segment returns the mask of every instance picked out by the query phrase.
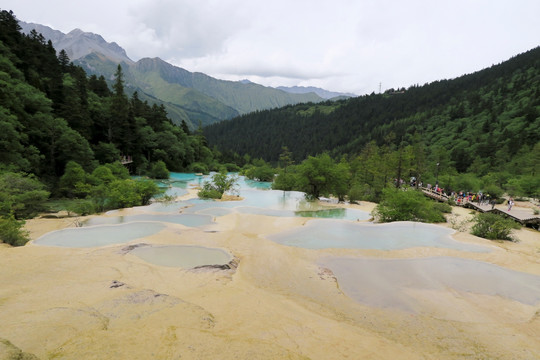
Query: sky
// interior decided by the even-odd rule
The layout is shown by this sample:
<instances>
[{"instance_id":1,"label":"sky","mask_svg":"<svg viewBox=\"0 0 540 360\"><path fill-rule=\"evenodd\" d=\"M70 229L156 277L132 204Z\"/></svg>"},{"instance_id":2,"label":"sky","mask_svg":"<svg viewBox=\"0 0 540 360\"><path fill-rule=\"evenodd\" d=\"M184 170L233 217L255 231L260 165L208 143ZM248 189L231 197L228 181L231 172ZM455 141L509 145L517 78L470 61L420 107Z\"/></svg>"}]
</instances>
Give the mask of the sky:
<instances>
[{"instance_id":1,"label":"sky","mask_svg":"<svg viewBox=\"0 0 540 360\"><path fill-rule=\"evenodd\" d=\"M332 91L347 92L361 95L456 77L494 65L540 45L540 0L264 0L94 0L88 1L66 0L1 0L0 9L13 11L19 20L46 25L66 33L76 28L101 35L107 42L115 42L126 50L129 57L136 61L145 57L157 57L192 72L202 72L219 79L236 81L246 79L267 86L316 86Z\"/></svg>"}]
</instances>

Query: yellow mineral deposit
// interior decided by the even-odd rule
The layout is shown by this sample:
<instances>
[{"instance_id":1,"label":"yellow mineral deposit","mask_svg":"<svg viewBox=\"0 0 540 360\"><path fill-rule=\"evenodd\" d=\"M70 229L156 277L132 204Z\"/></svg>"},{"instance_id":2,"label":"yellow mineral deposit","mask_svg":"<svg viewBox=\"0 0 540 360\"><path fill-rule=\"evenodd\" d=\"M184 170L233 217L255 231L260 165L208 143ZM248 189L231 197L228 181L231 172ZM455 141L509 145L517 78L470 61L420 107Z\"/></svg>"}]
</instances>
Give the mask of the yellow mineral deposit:
<instances>
[{"instance_id":1,"label":"yellow mineral deposit","mask_svg":"<svg viewBox=\"0 0 540 360\"><path fill-rule=\"evenodd\" d=\"M456 241L492 247L491 252L469 252L452 249L423 247L397 250L325 249L316 250L287 246L268 240L265 236L305 225L307 218L275 217L233 212L216 218L216 224L203 228L191 228L178 224L170 224L156 234L124 244L90 248L50 247L31 243L19 248L0 246L0 359L22 355L45 359L383 359L540 359L540 299L532 297L531 301L449 287L385 288L389 297L413 299L410 307L394 307L391 299L381 304L358 301L340 286L339 276L325 265L328 259L343 258L387 259L457 258L477 261L540 277L540 233L523 228L515 233L520 242L491 242L460 231L452 236ZM152 265L128 251L140 242L150 245L194 245L227 250L234 258L232 267L184 269L179 267ZM26 227L33 239L51 231L73 226L73 219L37 219L28 221ZM465 209L455 209L453 224L470 216ZM378 284L380 274L375 272L360 275ZM370 211L375 204L364 203L350 207ZM135 209L124 209L121 214L133 214Z\"/></svg>"}]
</instances>

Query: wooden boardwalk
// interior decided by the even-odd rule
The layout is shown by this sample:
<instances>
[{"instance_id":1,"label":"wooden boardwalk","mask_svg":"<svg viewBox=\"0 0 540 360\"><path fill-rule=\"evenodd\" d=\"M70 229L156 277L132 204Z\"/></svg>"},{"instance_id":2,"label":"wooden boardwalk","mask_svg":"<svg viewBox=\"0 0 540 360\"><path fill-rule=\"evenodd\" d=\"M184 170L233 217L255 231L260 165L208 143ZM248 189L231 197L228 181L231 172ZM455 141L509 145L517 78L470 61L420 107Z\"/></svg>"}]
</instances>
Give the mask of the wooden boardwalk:
<instances>
[{"instance_id":1,"label":"wooden boardwalk","mask_svg":"<svg viewBox=\"0 0 540 360\"><path fill-rule=\"evenodd\" d=\"M133 163L132 157L130 156L122 156L120 160L120 162L124 165L128 164Z\"/></svg>"},{"instance_id":2,"label":"wooden boardwalk","mask_svg":"<svg viewBox=\"0 0 540 360\"><path fill-rule=\"evenodd\" d=\"M465 202L456 202L456 205L470 208L483 213L486 212L490 212L498 214L516 221L525 226L532 226L533 228L540 229L540 215L535 215L532 208L519 207L514 205L509 212L506 205L495 205L495 207L489 204L479 204L476 202L463 201ZM422 192L427 196L433 199L443 202L448 202L449 196L434 191L426 188L422 188Z\"/></svg>"},{"instance_id":3,"label":"wooden boardwalk","mask_svg":"<svg viewBox=\"0 0 540 360\"><path fill-rule=\"evenodd\" d=\"M537 229L540 229L540 215L535 215L532 209L528 208L522 208L514 206L509 212L506 207L496 207L492 212L499 214L508 218L510 218L522 224L522 225L531 226Z\"/></svg>"}]
</instances>

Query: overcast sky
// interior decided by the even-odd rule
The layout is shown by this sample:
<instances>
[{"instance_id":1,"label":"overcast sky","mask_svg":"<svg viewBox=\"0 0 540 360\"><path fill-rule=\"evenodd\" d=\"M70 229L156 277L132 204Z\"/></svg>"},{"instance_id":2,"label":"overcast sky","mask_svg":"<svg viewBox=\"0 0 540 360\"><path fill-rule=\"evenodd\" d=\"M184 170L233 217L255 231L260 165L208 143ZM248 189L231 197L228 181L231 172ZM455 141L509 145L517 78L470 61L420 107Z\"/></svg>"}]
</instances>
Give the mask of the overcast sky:
<instances>
[{"instance_id":1,"label":"overcast sky","mask_svg":"<svg viewBox=\"0 0 540 360\"><path fill-rule=\"evenodd\" d=\"M76 28L102 35L108 41L118 43L134 61L144 57L158 57L190 71L199 71L220 79L235 80L247 79L267 86L315 86L334 91L351 92L360 95L385 89L402 87L455 77L491 66L540 45L540 0L266 0L93 0L89 1L59 0L1 0L1 10L12 10L19 20L43 24L66 33Z\"/></svg>"}]
</instances>

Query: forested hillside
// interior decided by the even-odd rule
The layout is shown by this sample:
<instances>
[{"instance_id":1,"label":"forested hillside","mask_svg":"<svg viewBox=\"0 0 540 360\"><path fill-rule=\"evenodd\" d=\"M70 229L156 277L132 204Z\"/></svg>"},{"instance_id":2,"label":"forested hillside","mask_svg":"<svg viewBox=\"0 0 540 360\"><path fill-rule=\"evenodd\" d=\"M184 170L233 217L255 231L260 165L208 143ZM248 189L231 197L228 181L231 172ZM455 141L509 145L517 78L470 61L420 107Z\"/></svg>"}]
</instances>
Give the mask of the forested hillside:
<instances>
[{"instance_id":1,"label":"forested hillside","mask_svg":"<svg viewBox=\"0 0 540 360\"><path fill-rule=\"evenodd\" d=\"M2 10L0 20L0 170L31 173L53 186L64 171L67 163L72 160L81 165L88 172L98 165L120 160L123 155L132 158L132 170L138 173L148 171L153 163L164 161L170 170L185 170L198 161L208 166L212 163L214 157L200 134L191 135L187 127L173 125L162 106L152 105L140 99L137 93L129 98L124 92L124 75L121 67L117 66L113 89L109 88L104 78L95 76L88 77L83 69L72 64L64 52L57 56L51 42L47 42L40 34L33 32L29 35L22 34L16 18L12 13Z\"/></svg>"},{"instance_id":2,"label":"forested hillside","mask_svg":"<svg viewBox=\"0 0 540 360\"><path fill-rule=\"evenodd\" d=\"M185 121L192 129L197 127L199 122L204 126L259 109L273 108L285 105L311 101L317 102L323 100L314 93L304 94L292 94L279 90L252 83L247 84L233 81L219 80L201 73L193 73L181 68L172 65L158 58L144 58L133 64L124 63L127 84L129 89L140 90L141 95L146 95L164 103L173 120L178 123ZM84 68L90 74L109 76L114 73L116 63L96 54L90 54L74 62Z\"/></svg>"},{"instance_id":3,"label":"forested hillside","mask_svg":"<svg viewBox=\"0 0 540 360\"><path fill-rule=\"evenodd\" d=\"M218 167L213 155L200 131L192 135L185 122L176 127L169 118L163 105L150 104L140 98L136 91L130 98L125 93L123 69L119 64L116 69L111 89L103 76L87 76L86 71L72 63L64 51L58 55L51 42L35 31L27 35L21 33L17 20L12 12L0 11L0 242L21 246L29 239L22 229L24 219L32 217L48 208L46 204L50 195L63 204L60 208L80 214L86 214L115 208L145 205L160 191L154 182L143 179L131 179L129 172L161 178L168 178L170 170L207 171Z\"/></svg>"},{"instance_id":4,"label":"forested hillside","mask_svg":"<svg viewBox=\"0 0 540 360\"><path fill-rule=\"evenodd\" d=\"M303 104L249 114L204 128L204 133L209 142L231 157L246 154L276 163L285 145L297 162L309 156L328 152L335 158L345 155L353 156L361 154L367 146L386 147L391 151L408 146L421 146L425 151L427 164L432 167L438 162L441 173L470 172L481 175L496 171L514 174L539 174L540 146L540 48L536 48L504 62L481 71L451 80L443 80L420 86L412 86L407 89L391 89L382 94L373 94L341 101L316 104Z\"/></svg>"}]
</instances>

